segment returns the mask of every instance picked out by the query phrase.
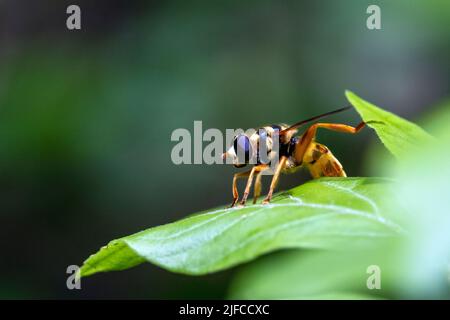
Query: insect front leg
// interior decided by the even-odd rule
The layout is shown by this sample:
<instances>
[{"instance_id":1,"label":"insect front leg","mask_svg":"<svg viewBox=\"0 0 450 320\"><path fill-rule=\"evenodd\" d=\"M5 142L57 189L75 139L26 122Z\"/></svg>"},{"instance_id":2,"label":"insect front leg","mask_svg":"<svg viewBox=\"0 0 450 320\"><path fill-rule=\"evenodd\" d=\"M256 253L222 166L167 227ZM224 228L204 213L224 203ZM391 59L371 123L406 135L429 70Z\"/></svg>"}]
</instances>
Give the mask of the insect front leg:
<instances>
[{"instance_id":1,"label":"insect front leg","mask_svg":"<svg viewBox=\"0 0 450 320\"><path fill-rule=\"evenodd\" d=\"M245 205L247 199L250 192L250 189L253 182L253 177L256 171L258 177L262 171L268 166L266 165L257 165L252 168L250 172L245 190L241 201L241 205Z\"/></svg>"},{"instance_id":2,"label":"insect front leg","mask_svg":"<svg viewBox=\"0 0 450 320\"><path fill-rule=\"evenodd\" d=\"M285 166L286 165L287 157L283 156L282 156L277 166L273 177L271 183L269 191L266 197L263 201L262 203L264 204L268 204L272 198L273 192L278 182L280 174L282 170Z\"/></svg>"},{"instance_id":3,"label":"insect front leg","mask_svg":"<svg viewBox=\"0 0 450 320\"><path fill-rule=\"evenodd\" d=\"M233 196L233 200L230 206L230 208L234 206L235 205L237 201L239 196L237 186L237 180L240 178L244 178L249 176L251 172L251 170L244 172L242 172L234 174L233 178L232 189Z\"/></svg>"}]
</instances>

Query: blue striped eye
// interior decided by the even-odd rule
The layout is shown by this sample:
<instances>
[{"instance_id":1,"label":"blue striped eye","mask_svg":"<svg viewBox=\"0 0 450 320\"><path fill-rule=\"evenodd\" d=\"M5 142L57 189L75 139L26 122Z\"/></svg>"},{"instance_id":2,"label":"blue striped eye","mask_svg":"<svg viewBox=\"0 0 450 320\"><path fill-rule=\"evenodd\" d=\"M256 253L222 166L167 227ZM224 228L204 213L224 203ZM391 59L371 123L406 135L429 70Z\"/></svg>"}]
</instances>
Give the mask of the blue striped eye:
<instances>
[{"instance_id":1,"label":"blue striped eye","mask_svg":"<svg viewBox=\"0 0 450 320\"><path fill-rule=\"evenodd\" d=\"M249 138L245 135L241 134L237 136L236 137L233 143L234 150L235 152L238 157L244 155L245 159L244 163L248 163L250 156L251 150L251 146Z\"/></svg>"}]
</instances>

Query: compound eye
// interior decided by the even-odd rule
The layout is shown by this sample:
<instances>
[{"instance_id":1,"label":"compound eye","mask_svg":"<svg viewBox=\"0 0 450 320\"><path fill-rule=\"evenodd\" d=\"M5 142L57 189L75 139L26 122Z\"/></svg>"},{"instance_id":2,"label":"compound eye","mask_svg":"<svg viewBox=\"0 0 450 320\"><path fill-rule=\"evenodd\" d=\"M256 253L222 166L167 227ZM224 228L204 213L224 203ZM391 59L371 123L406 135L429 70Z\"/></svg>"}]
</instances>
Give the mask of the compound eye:
<instances>
[{"instance_id":1,"label":"compound eye","mask_svg":"<svg viewBox=\"0 0 450 320\"><path fill-rule=\"evenodd\" d=\"M251 151L251 146L249 138L246 135L242 134L236 137L233 144L235 152L237 156L239 160L243 160L238 157L243 157L244 155L245 159L244 163L248 163L250 157Z\"/></svg>"}]
</instances>

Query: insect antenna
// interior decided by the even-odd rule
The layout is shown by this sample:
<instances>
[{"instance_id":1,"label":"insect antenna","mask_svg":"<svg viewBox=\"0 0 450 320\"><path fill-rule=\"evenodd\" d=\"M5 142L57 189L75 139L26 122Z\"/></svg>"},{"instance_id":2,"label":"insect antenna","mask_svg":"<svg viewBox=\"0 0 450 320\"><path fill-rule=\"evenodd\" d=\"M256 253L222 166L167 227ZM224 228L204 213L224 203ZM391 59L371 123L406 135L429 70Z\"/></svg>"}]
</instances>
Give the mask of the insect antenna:
<instances>
[{"instance_id":1,"label":"insect antenna","mask_svg":"<svg viewBox=\"0 0 450 320\"><path fill-rule=\"evenodd\" d=\"M322 118L328 116L345 111L353 107L351 106L347 106L342 108L319 115L313 117L296 123L289 127L281 131L280 130L280 135L287 132L291 130L293 130L305 124Z\"/></svg>"}]
</instances>

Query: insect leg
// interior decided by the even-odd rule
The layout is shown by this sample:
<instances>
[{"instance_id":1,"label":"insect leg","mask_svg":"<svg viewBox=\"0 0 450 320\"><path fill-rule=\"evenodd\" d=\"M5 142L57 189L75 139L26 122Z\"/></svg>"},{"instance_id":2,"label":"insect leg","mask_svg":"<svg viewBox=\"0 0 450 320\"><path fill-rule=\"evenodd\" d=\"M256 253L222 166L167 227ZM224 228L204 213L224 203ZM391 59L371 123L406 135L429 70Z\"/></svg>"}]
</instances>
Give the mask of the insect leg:
<instances>
[{"instance_id":1,"label":"insect leg","mask_svg":"<svg viewBox=\"0 0 450 320\"><path fill-rule=\"evenodd\" d=\"M365 125L365 122L361 122L355 127L348 125L343 124L327 123L317 123L311 126L311 127L315 127L315 129L319 128L323 128L328 129L334 131L348 133L354 134L359 132Z\"/></svg>"},{"instance_id":2,"label":"insect leg","mask_svg":"<svg viewBox=\"0 0 450 320\"><path fill-rule=\"evenodd\" d=\"M355 127L348 125L343 124L327 123L317 123L310 126L307 130L302 136L298 146L295 152L295 158L301 162L306 151L309 146L310 142L314 140L318 128L322 128L334 131L355 134L359 132L366 124L362 122Z\"/></svg>"},{"instance_id":3,"label":"insect leg","mask_svg":"<svg viewBox=\"0 0 450 320\"><path fill-rule=\"evenodd\" d=\"M275 188L279 179L280 174L286 163L288 157L282 156L275 170L274 176L273 176L270 187L269 191L266 197L263 201L262 203L265 204L269 203L271 199Z\"/></svg>"},{"instance_id":4,"label":"insect leg","mask_svg":"<svg viewBox=\"0 0 450 320\"><path fill-rule=\"evenodd\" d=\"M247 184L241 201L241 204L244 205L247 199L250 192L250 189L253 182L253 177L255 172L259 175L263 169L264 170L267 166L268 165L257 165L252 168L248 178Z\"/></svg>"},{"instance_id":5,"label":"insect leg","mask_svg":"<svg viewBox=\"0 0 450 320\"><path fill-rule=\"evenodd\" d=\"M233 200L231 205L229 206L232 207L236 204L239 196L237 186L237 179L242 178L244 178L250 175L251 171L252 170L248 170L248 171L234 174L233 179L232 190L233 196Z\"/></svg>"},{"instance_id":6,"label":"insect leg","mask_svg":"<svg viewBox=\"0 0 450 320\"><path fill-rule=\"evenodd\" d=\"M262 185L261 181L262 175L262 171L256 175L255 182L254 191L253 204L256 204L257 200L260 195L261 191L261 185Z\"/></svg>"}]
</instances>

